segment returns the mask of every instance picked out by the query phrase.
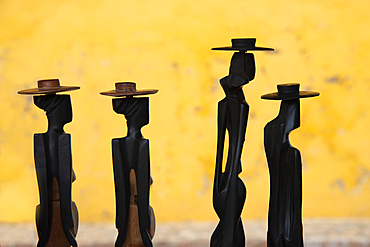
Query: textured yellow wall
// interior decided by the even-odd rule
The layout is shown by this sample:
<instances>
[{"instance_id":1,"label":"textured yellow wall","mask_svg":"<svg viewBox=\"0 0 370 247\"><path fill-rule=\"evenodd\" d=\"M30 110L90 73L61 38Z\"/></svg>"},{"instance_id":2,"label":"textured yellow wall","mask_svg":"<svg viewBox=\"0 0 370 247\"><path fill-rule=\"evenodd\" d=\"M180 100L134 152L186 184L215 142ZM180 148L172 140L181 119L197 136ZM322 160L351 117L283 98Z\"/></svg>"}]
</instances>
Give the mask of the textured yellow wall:
<instances>
[{"instance_id":1,"label":"textured yellow wall","mask_svg":"<svg viewBox=\"0 0 370 247\"><path fill-rule=\"evenodd\" d=\"M243 88L251 110L242 159L243 169L241 176L248 189L248 196L243 213L244 218L266 218L268 209L269 177L262 141L264 125L276 116L280 102L262 101L260 95L276 90L276 83L301 81L303 89L321 91L321 97L301 100L302 126L291 134L292 144L301 150L303 160L304 192L303 217L346 217L351 216L370 217L370 163L369 140L370 74L369 70L370 22L368 1L319 0L245 1L206 0L190 1L168 0L84 1L80 0L26 1L0 0L0 222L33 221L35 207L38 203L38 192L33 161L33 134L46 132L46 118L43 111L33 105L32 97L17 95L18 90L35 87L37 79L60 78L62 85L80 85L82 90L71 92L74 120L64 128L72 135L73 164L77 179L73 186L73 198L78 207L82 221L114 221L115 207L110 140L126 134L125 119L112 111L111 98L99 95L99 91L112 90L116 81L136 81L139 89L158 88L159 93L150 97L150 124L143 129L144 136L150 140L152 177L151 203L155 210L158 221L197 220L216 220L211 197L216 141L216 104L224 96L218 80L227 74L232 53L211 51L211 47L229 45L232 37L257 37L257 45L275 47L276 53L256 52L257 75L254 81Z\"/></svg>"}]
</instances>

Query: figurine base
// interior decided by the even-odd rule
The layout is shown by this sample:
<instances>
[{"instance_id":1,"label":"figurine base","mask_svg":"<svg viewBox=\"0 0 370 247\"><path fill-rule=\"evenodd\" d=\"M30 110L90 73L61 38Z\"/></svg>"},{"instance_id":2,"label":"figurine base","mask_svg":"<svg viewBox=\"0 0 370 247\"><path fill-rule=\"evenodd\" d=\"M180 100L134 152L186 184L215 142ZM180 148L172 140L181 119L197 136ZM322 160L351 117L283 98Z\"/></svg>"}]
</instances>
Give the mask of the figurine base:
<instances>
[{"instance_id":1,"label":"figurine base","mask_svg":"<svg viewBox=\"0 0 370 247\"><path fill-rule=\"evenodd\" d=\"M130 178L130 206L129 213L128 226L126 238L124 243L121 247L145 247L141 236L139 223L138 206L135 198L137 195L136 182L136 178L134 170L131 170L129 180ZM151 225L147 230L151 239L153 238L155 231L155 218L153 208L149 205L150 215Z\"/></svg>"},{"instance_id":2,"label":"figurine base","mask_svg":"<svg viewBox=\"0 0 370 247\"><path fill-rule=\"evenodd\" d=\"M48 247L70 247L71 245L67 239L63 230L61 218L61 214L60 203L59 201L53 201L52 210L52 220L50 234L49 238L45 246ZM78 214L77 208L75 203L73 201L72 203L72 210L73 218L78 219ZM74 237L76 236L78 229L78 221L79 220L76 220L74 228L70 229L71 232ZM39 209L40 205L37 205L36 210L36 225L38 229L39 217ZM38 236L40 237L42 233L43 232L38 230Z\"/></svg>"},{"instance_id":3,"label":"figurine base","mask_svg":"<svg viewBox=\"0 0 370 247\"><path fill-rule=\"evenodd\" d=\"M138 213L138 209L137 205L132 205L131 203L130 207L129 222L129 226L127 230L126 240L122 246L123 247L145 247L144 243L143 243L140 231ZM150 237L152 239L154 235L155 231L155 222L154 213L152 207L150 207L150 211L151 221L152 222L151 226L147 229Z\"/></svg>"}]
</instances>

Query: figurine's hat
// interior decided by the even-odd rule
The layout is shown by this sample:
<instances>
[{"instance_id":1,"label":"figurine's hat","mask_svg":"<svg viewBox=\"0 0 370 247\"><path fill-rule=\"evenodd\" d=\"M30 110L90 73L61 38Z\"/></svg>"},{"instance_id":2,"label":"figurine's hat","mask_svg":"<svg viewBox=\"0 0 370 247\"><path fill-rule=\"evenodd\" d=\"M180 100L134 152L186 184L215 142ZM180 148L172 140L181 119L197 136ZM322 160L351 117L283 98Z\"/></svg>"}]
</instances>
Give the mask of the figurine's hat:
<instances>
[{"instance_id":1,"label":"figurine's hat","mask_svg":"<svg viewBox=\"0 0 370 247\"><path fill-rule=\"evenodd\" d=\"M159 91L155 89L137 90L136 87L136 83L132 82L117 82L119 83L115 83L115 86L116 88L117 89L104 92L100 92L100 94L108 96L118 97L127 96L143 95L154 94L158 92Z\"/></svg>"},{"instance_id":2,"label":"figurine's hat","mask_svg":"<svg viewBox=\"0 0 370 247\"><path fill-rule=\"evenodd\" d=\"M256 40L255 38L240 38L238 39L233 39L231 40L232 46L224 47L220 47L212 48L212 50L216 50L235 51L241 51L243 52L255 50L268 50L272 51L274 50L273 48L259 47L255 46Z\"/></svg>"},{"instance_id":3,"label":"figurine's hat","mask_svg":"<svg viewBox=\"0 0 370 247\"><path fill-rule=\"evenodd\" d=\"M37 82L38 86L37 88L26 89L24 90L18 91L18 94L55 94L53 93L68 91L80 89L80 87L76 86L60 86L59 80L57 79L47 79L43 80L40 80Z\"/></svg>"},{"instance_id":4,"label":"figurine's hat","mask_svg":"<svg viewBox=\"0 0 370 247\"><path fill-rule=\"evenodd\" d=\"M298 83L288 83L284 84L278 84L277 86L278 92L271 93L267 94L261 96L262 99L273 100L290 100L294 99L303 98L314 97L319 95L319 92L309 91L301 91L299 90L300 84Z\"/></svg>"}]
</instances>

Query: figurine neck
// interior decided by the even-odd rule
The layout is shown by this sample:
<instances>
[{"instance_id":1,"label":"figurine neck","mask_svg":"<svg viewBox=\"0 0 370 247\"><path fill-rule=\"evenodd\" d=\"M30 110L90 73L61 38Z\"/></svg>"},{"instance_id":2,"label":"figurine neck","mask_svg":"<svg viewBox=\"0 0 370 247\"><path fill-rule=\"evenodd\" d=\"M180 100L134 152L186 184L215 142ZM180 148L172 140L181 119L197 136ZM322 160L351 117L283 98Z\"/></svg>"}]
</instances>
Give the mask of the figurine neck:
<instances>
[{"instance_id":1,"label":"figurine neck","mask_svg":"<svg viewBox=\"0 0 370 247\"><path fill-rule=\"evenodd\" d=\"M49 133L54 132L60 134L64 134L64 124L59 122L58 119L53 118L48 116L48 128L47 132Z\"/></svg>"},{"instance_id":2,"label":"figurine neck","mask_svg":"<svg viewBox=\"0 0 370 247\"><path fill-rule=\"evenodd\" d=\"M225 93L225 96L231 98L237 98L240 100L245 100L245 97L242 88L242 86L236 87L230 87L227 83L226 81L229 79L229 76L222 78L220 81L222 87Z\"/></svg>"},{"instance_id":3,"label":"figurine neck","mask_svg":"<svg viewBox=\"0 0 370 247\"><path fill-rule=\"evenodd\" d=\"M284 142L288 141L288 136L291 131L299 127L300 125L300 103L299 99L294 99L292 100L283 100L281 103L280 111L278 117L283 124L284 122L284 128L283 133L284 131L283 142Z\"/></svg>"},{"instance_id":4,"label":"figurine neck","mask_svg":"<svg viewBox=\"0 0 370 247\"><path fill-rule=\"evenodd\" d=\"M133 121L127 121L127 129L128 129L127 133L127 137L136 138L143 138L143 136L141 132L141 130L142 126L138 126L133 123L131 122Z\"/></svg>"}]
</instances>

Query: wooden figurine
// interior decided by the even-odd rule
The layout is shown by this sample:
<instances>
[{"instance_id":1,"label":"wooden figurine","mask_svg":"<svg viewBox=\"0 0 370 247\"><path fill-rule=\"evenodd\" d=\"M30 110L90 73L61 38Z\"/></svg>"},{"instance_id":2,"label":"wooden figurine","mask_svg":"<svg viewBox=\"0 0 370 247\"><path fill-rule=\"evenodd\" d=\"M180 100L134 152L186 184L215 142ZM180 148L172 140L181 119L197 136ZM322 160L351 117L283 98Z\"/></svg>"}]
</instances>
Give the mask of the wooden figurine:
<instances>
[{"instance_id":1,"label":"wooden figurine","mask_svg":"<svg viewBox=\"0 0 370 247\"><path fill-rule=\"evenodd\" d=\"M268 247L303 247L303 232L302 217L301 213L302 209L302 170L301 155L299 150L291 146L289 140L289 133L300 126L300 103L299 98L319 96L319 92L305 91L299 91L299 83L288 83L277 85L278 92L264 95L260 98L271 100L282 100L279 113L277 117L266 125L264 131L264 143L270 175L270 195L268 221L267 244Z\"/></svg>"},{"instance_id":2,"label":"wooden figurine","mask_svg":"<svg viewBox=\"0 0 370 247\"><path fill-rule=\"evenodd\" d=\"M149 145L149 141L142 136L141 128L149 123L149 97L134 97L134 96L154 94L159 90L136 90L136 84L132 82L115 83L116 89L100 93L104 95L124 98L113 99L113 109L116 113L124 115L127 121L127 137L112 139L113 163L116 198L116 227L118 231L115 247L151 247L155 229L155 222L153 209L149 204L149 191L152 180L150 174Z\"/></svg>"},{"instance_id":3,"label":"wooden figurine","mask_svg":"<svg viewBox=\"0 0 370 247\"><path fill-rule=\"evenodd\" d=\"M76 205L71 199L71 189L72 183L76 178L72 168L71 147L71 135L64 132L64 125L72 121L72 111L70 95L58 95L55 93L79 89L79 87L73 86L60 86L58 78L49 80L38 80L38 88L22 90L17 93L22 94L41 95L39 96L34 96L34 104L45 111L48 121L48 129L46 133L38 134L34 134L34 155L36 171L39 188L40 203L36 208L36 225L39 238L37 247L68 247L72 246L77 247L77 243L75 237L77 233L78 223L78 213Z\"/></svg>"},{"instance_id":4,"label":"wooden figurine","mask_svg":"<svg viewBox=\"0 0 370 247\"><path fill-rule=\"evenodd\" d=\"M213 193L213 206L220 220L211 237L211 247L238 247L245 246L245 239L242 221L240 217L244 204L246 196L246 189L242 181L238 176L242 172L241 157L246 131L249 110L249 106L245 100L242 86L253 80L255 76L255 65L254 54L245 52L256 50L273 50L272 48L256 47L255 45L256 39L232 39L232 47L227 47L213 48L213 50L225 50L238 51L233 54L229 71L229 75L221 79L220 83L226 95L226 97L218 103L218 123L217 146L216 160ZM228 154L225 168L223 173L223 155L226 130L228 131L229 139Z\"/></svg>"}]
</instances>

